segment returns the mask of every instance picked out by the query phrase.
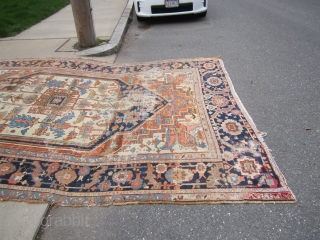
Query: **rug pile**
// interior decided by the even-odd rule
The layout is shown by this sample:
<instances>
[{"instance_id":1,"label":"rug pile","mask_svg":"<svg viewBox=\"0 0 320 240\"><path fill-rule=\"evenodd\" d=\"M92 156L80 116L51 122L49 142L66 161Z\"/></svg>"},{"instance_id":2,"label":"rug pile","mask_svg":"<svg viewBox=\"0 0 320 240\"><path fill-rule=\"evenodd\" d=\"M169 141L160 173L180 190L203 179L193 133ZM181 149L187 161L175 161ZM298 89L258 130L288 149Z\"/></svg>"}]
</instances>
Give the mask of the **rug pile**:
<instances>
[{"instance_id":1,"label":"rug pile","mask_svg":"<svg viewBox=\"0 0 320 240\"><path fill-rule=\"evenodd\" d=\"M64 206L77 206L143 203L176 203L187 204L212 203L295 202L295 198L271 156L263 140L236 94L221 60L216 58L200 58L120 65L115 65L79 59L32 59L0 60L0 199L33 202L47 202Z\"/></svg>"}]
</instances>

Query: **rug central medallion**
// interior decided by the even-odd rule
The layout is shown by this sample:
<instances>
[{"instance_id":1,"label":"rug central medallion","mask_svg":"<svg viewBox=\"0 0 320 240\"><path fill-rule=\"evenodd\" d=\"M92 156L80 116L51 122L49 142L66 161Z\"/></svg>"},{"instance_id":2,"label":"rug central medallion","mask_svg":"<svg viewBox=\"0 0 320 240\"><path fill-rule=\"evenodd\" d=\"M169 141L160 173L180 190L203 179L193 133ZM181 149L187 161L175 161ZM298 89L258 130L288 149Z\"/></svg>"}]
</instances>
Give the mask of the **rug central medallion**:
<instances>
[{"instance_id":1,"label":"rug central medallion","mask_svg":"<svg viewBox=\"0 0 320 240\"><path fill-rule=\"evenodd\" d=\"M167 100L153 92L139 85L130 85L118 80L105 80L89 78L77 78L64 75L54 75L34 74L12 79L11 88L4 84L0 93L2 104L0 112L1 118L1 128L0 139L10 140L14 143L19 140L18 149L22 143L35 146L58 147L64 146L69 149L73 149L90 151L111 139L115 140L117 134L129 134L168 104ZM14 82L19 83L14 86Z\"/></svg>"}]
</instances>

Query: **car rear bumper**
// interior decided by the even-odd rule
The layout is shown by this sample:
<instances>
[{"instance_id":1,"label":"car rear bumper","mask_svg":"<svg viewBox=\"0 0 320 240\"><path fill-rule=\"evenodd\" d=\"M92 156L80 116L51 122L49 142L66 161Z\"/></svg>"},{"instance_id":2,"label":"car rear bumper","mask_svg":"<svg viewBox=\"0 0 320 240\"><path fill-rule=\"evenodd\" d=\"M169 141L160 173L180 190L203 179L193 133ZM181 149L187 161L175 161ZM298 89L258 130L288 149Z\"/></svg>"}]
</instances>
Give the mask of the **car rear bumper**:
<instances>
[{"instance_id":1,"label":"car rear bumper","mask_svg":"<svg viewBox=\"0 0 320 240\"><path fill-rule=\"evenodd\" d=\"M165 8L164 1L165 0L134 0L135 11L137 16L141 17L145 17L168 16L176 15L191 14L196 14L201 13L207 11L208 0L179 0L179 7L177 8Z\"/></svg>"}]
</instances>

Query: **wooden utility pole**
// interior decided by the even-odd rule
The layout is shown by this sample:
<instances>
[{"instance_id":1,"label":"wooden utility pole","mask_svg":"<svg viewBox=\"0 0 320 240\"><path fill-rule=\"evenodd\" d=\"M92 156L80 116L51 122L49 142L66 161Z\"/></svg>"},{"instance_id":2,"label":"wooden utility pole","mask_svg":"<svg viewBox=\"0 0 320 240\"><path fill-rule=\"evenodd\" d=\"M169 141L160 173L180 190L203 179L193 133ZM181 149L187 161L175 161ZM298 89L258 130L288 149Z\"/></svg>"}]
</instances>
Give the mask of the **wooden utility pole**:
<instances>
[{"instance_id":1,"label":"wooden utility pole","mask_svg":"<svg viewBox=\"0 0 320 240\"><path fill-rule=\"evenodd\" d=\"M94 27L92 14L91 9L91 5L90 0L71 0L71 4L76 28L79 45L81 48L85 48L94 47L96 44L96 40L95 31Z\"/></svg>"}]
</instances>

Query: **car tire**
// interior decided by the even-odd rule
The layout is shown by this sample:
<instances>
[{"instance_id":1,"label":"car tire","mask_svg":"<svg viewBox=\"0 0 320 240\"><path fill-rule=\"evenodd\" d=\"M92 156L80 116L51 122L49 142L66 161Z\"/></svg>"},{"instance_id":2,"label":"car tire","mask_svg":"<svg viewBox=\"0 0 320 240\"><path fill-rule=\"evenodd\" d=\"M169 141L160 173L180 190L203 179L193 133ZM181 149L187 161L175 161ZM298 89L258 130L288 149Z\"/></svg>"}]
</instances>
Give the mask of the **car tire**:
<instances>
[{"instance_id":1,"label":"car tire","mask_svg":"<svg viewBox=\"0 0 320 240\"><path fill-rule=\"evenodd\" d=\"M204 12L200 13L197 15L200 17L205 17L207 13L207 11Z\"/></svg>"}]
</instances>

